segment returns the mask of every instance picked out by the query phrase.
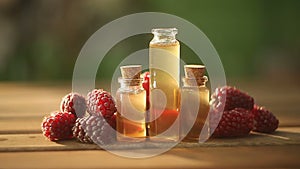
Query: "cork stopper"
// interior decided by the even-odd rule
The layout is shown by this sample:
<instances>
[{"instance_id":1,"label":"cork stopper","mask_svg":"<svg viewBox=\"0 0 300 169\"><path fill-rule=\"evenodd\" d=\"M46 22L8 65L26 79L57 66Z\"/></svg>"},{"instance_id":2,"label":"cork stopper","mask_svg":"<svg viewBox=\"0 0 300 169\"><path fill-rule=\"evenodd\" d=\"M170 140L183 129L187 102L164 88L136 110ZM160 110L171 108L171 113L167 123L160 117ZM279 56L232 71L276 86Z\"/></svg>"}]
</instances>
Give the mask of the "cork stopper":
<instances>
[{"instance_id":1,"label":"cork stopper","mask_svg":"<svg viewBox=\"0 0 300 169\"><path fill-rule=\"evenodd\" d=\"M120 67L122 76L122 78L127 79L140 79L141 72L142 70L142 66L140 65L128 65L126 66L122 66Z\"/></svg>"},{"instance_id":2,"label":"cork stopper","mask_svg":"<svg viewBox=\"0 0 300 169\"><path fill-rule=\"evenodd\" d=\"M193 78L197 79L203 77L205 72L205 66L203 65L185 65L184 67L185 73L185 77L188 78Z\"/></svg>"},{"instance_id":3,"label":"cork stopper","mask_svg":"<svg viewBox=\"0 0 300 169\"><path fill-rule=\"evenodd\" d=\"M204 85L206 83L207 79L207 78L208 77L204 76L205 70L205 66L203 65L186 65L184 66L185 74L185 78L187 83L194 84L196 81L197 85Z\"/></svg>"},{"instance_id":4,"label":"cork stopper","mask_svg":"<svg viewBox=\"0 0 300 169\"><path fill-rule=\"evenodd\" d=\"M122 66L120 67L122 76L122 79L128 82L130 82L131 87L132 86L139 85L141 77L142 67L141 65L128 65L126 66Z\"/></svg>"}]
</instances>

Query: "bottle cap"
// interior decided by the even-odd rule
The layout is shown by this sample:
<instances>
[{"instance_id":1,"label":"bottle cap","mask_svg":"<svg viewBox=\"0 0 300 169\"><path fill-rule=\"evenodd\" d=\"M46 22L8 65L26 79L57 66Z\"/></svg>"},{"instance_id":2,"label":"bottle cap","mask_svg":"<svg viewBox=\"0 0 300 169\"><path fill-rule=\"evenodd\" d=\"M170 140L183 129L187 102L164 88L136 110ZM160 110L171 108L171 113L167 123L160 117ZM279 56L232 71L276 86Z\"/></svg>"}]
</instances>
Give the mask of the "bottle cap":
<instances>
[{"instance_id":1,"label":"bottle cap","mask_svg":"<svg viewBox=\"0 0 300 169\"><path fill-rule=\"evenodd\" d=\"M128 65L126 66L122 66L120 67L122 76L122 78L127 79L140 79L141 72L142 70L142 66L140 65Z\"/></svg>"},{"instance_id":2,"label":"bottle cap","mask_svg":"<svg viewBox=\"0 0 300 169\"><path fill-rule=\"evenodd\" d=\"M204 76L205 70L205 66L203 65L185 65L184 67L185 73L185 77L188 78L192 78L199 79Z\"/></svg>"},{"instance_id":3,"label":"bottle cap","mask_svg":"<svg viewBox=\"0 0 300 169\"><path fill-rule=\"evenodd\" d=\"M207 78L208 77L204 76L205 70L205 66L203 65L186 65L184 66L185 74L185 78L184 78L186 83L190 85L203 85L207 82Z\"/></svg>"},{"instance_id":4,"label":"bottle cap","mask_svg":"<svg viewBox=\"0 0 300 169\"><path fill-rule=\"evenodd\" d=\"M140 75L141 77L142 66L140 65L129 65L125 66L122 66L120 67L122 76L122 80L120 80L127 83L131 86L135 86L140 84L141 83L141 79Z\"/></svg>"}]
</instances>

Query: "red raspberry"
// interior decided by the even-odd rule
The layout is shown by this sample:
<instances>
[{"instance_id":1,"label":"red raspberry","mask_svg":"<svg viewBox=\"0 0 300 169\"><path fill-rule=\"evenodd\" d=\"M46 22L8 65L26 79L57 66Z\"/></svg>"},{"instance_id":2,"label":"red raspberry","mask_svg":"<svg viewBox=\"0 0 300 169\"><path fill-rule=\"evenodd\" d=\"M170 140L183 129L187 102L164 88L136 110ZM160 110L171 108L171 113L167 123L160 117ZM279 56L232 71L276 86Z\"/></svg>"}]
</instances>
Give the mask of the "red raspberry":
<instances>
[{"instance_id":1,"label":"red raspberry","mask_svg":"<svg viewBox=\"0 0 300 169\"><path fill-rule=\"evenodd\" d=\"M210 123L209 123L211 130L215 128L215 129L212 136L217 137L232 137L243 136L247 136L252 129L253 127L253 116L251 112L251 111L241 108L237 108L228 111L224 111L222 115L221 120L219 120L220 116L220 112L213 112L215 111L210 112L209 119L210 117Z\"/></svg>"},{"instance_id":2,"label":"red raspberry","mask_svg":"<svg viewBox=\"0 0 300 169\"><path fill-rule=\"evenodd\" d=\"M260 106L255 105L253 110L252 111L252 112L254 116L254 126L253 131L261 132L266 133L271 133L275 131L278 127L279 123L278 119L269 111L263 107L258 107Z\"/></svg>"},{"instance_id":3,"label":"red raspberry","mask_svg":"<svg viewBox=\"0 0 300 169\"><path fill-rule=\"evenodd\" d=\"M115 103L111 95L106 91L101 90L103 89L94 89L94 90L88 93L87 98L88 113L92 115L93 114L102 114L103 117L106 118L106 119L111 117L116 111Z\"/></svg>"},{"instance_id":4,"label":"red raspberry","mask_svg":"<svg viewBox=\"0 0 300 169\"><path fill-rule=\"evenodd\" d=\"M252 97L245 93L233 87L227 86L223 86L225 87L217 88L216 88L215 92L212 94L211 99L211 104L214 111L224 111L231 110L235 108L243 108L248 110L252 110L254 105L254 100ZM221 109L224 107L224 110Z\"/></svg>"},{"instance_id":5,"label":"red raspberry","mask_svg":"<svg viewBox=\"0 0 300 169\"><path fill-rule=\"evenodd\" d=\"M77 139L79 141L85 143L93 143L93 142L89 136L87 134L83 126L87 126L86 125L87 118L90 116L86 116L82 118L78 118L77 117L76 122L74 126L72 129L73 133L73 137Z\"/></svg>"},{"instance_id":6,"label":"red raspberry","mask_svg":"<svg viewBox=\"0 0 300 169\"><path fill-rule=\"evenodd\" d=\"M143 80L142 84L144 89L146 90L147 94L148 95L149 95L150 81L150 72L145 72L142 74Z\"/></svg>"},{"instance_id":7,"label":"red raspberry","mask_svg":"<svg viewBox=\"0 0 300 169\"><path fill-rule=\"evenodd\" d=\"M143 87L146 91L146 109L149 109L150 104L149 99L150 82L150 72L145 72L142 74L143 80L142 85Z\"/></svg>"},{"instance_id":8,"label":"red raspberry","mask_svg":"<svg viewBox=\"0 0 300 169\"><path fill-rule=\"evenodd\" d=\"M48 139L52 141L65 139L69 139L73 137L72 133L72 129L75 123L76 119L75 115L70 112L54 112L49 116L44 118L44 119L41 125L42 131L44 136L48 138Z\"/></svg>"},{"instance_id":9,"label":"red raspberry","mask_svg":"<svg viewBox=\"0 0 300 169\"><path fill-rule=\"evenodd\" d=\"M91 115L86 118L85 125L83 125L83 127L88 136L90 137L93 142L99 145L105 145L114 143L116 140L116 131L110 127L110 125L104 121L103 117L99 115Z\"/></svg>"},{"instance_id":10,"label":"red raspberry","mask_svg":"<svg viewBox=\"0 0 300 169\"><path fill-rule=\"evenodd\" d=\"M74 137L75 137L80 141L86 143L95 143L99 145L105 145L113 143L116 141L116 131L110 127L108 123L105 123L105 122L102 116L98 115L89 115L82 118L78 118L74 127L73 126L73 131Z\"/></svg>"},{"instance_id":11,"label":"red raspberry","mask_svg":"<svg viewBox=\"0 0 300 169\"><path fill-rule=\"evenodd\" d=\"M83 117L85 115L86 109L86 102L85 97L80 95L81 94L75 93L70 93L63 97L61 102L60 109L63 112L71 112L78 117Z\"/></svg>"},{"instance_id":12,"label":"red raspberry","mask_svg":"<svg viewBox=\"0 0 300 169\"><path fill-rule=\"evenodd\" d=\"M105 119L113 129L116 129L116 113L114 113L110 118L106 119Z\"/></svg>"}]
</instances>

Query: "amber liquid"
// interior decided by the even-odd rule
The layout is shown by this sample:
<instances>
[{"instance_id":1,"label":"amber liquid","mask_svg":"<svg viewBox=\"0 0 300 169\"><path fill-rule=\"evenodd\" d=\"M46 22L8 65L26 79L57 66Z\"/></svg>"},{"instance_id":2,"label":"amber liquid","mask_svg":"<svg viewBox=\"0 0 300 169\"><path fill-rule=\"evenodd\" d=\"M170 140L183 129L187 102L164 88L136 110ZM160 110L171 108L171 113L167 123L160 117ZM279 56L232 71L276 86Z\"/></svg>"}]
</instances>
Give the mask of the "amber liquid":
<instances>
[{"instance_id":1,"label":"amber liquid","mask_svg":"<svg viewBox=\"0 0 300 169\"><path fill-rule=\"evenodd\" d=\"M210 106L209 105L209 90L205 87L183 87L182 91L181 92L181 109L180 113L181 119L181 136L183 139L183 141L191 142L195 142L199 141L199 137L204 125L205 125L206 118L207 118ZM209 133L208 131L204 131L205 135L201 136L202 137L209 137ZM198 112L197 109L195 112L195 108L198 108ZM208 138L204 138L202 139L206 139ZM193 123L192 128L191 126ZM191 128L189 131L190 126Z\"/></svg>"},{"instance_id":2,"label":"amber liquid","mask_svg":"<svg viewBox=\"0 0 300 169\"><path fill-rule=\"evenodd\" d=\"M116 117L117 125L117 140L120 141L124 141L137 142L144 141L146 137L146 127L145 123L146 111L146 92L144 91L142 92L137 94L131 93L117 93L117 119Z\"/></svg>"},{"instance_id":3,"label":"amber liquid","mask_svg":"<svg viewBox=\"0 0 300 169\"><path fill-rule=\"evenodd\" d=\"M167 44L150 44L150 50L149 54L150 62L150 76L151 74L150 83L150 110L149 135L151 140L164 141L177 141L179 138L179 121L177 120L178 114L179 99L178 101L179 83L179 53L180 47L179 42L176 41L175 43ZM157 50L154 49L161 49Z\"/></svg>"}]
</instances>

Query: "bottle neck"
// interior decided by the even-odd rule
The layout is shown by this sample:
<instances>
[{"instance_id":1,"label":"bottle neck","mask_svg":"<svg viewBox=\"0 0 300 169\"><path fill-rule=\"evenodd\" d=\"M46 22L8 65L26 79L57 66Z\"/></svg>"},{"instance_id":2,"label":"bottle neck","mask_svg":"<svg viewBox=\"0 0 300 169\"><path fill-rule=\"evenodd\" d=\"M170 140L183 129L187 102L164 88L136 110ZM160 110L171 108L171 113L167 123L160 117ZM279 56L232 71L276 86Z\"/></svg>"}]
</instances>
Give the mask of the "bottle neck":
<instances>
[{"instance_id":1,"label":"bottle neck","mask_svg":"<svg viewBox=\"0 0 300 169\"><path fill-rule=\"evenodd\" d=\"M183 80L183 83L184 87L202 87L206 85L206 83L208 80L207 76L204 76L200 78L187 78L185 77L181 80Z\"/></svg>"},{"instance_id":2,"label":"bottle neck","mask_svg":"<svg viewBox=\"0 0 300 169\"><path fill-rule=\"evenodd\" d=\"M151 42L152 43L173 43L177 42L176 38L177 30L176 28L159 28L157 29L152 29L152 33L154 36Z\"/></svg>"},{"instance_id":3,"label":"bottle neck","mask_svg":"<svg viewBox=\"0 0 300 169\"><path fill-rule=\"evenodd\" d=\"M120 77L118 80L118 81L120 84L120 88L127 89L138 89L142 88L142 79L125 79Z\"/></svg>"}]
</instances>

